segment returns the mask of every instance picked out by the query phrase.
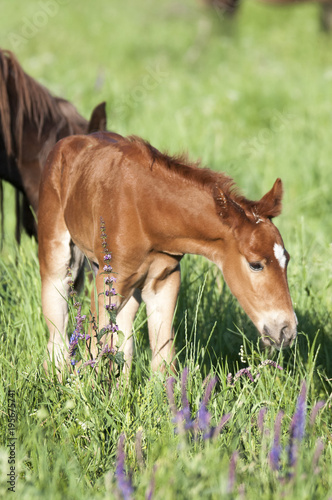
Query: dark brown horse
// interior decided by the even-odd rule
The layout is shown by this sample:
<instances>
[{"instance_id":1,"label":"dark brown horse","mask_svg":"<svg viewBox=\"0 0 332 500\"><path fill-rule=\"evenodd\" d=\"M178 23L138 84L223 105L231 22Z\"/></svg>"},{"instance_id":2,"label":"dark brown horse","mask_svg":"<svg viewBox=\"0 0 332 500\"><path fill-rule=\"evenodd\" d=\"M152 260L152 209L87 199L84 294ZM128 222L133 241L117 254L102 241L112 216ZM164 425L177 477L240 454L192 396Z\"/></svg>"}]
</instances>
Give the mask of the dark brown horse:
<instances>
[{"instance_id":1,"label":"dark brown horse","mask_svg":"<svg viewBox=\"0 0 332 500\"><path fill-rule=\"evenodd\" d=\"M233 183L228 176L190 164L184 157L170 157L161 153L146 142L136 137L125 138L113 133L99 133L86 136L76 136L65 138L57 144L50 154L42 176L38 222L39 258L42 283L42 307L50 332L48 347L50 357L59 366L68 346L66 331L68 312L67 296L70 291L70 283L66 268L70 266L74 280L80 275L85 255L96 271L96 283L99 300L99 324L104 327L109 321L104 305L104 277L102 273L105 262L100 235L100 217L104 218L113 270L116 274L116 291L117 323L125 338L122 348L125 354L126 364L130 366L133 351L132 324L141 298L146 302L150 343L152 350L152 368L157 369L165 362L172 362L174 356L172 322L180 284L180 261L184 254L199 254L214 262L222 271L229 287L258 329L264 343L278 348L290 345L296 336L296 320L288 288L286 271L289 258L278 230L270 220L281 213L282 181L277 179L272 189L258 201L249 201L232 189Z\"/></svg>"},{"instance_id":2,"label":"dark brown horse","mask_svg":"<svg viewBox=\"0 0 332 500\"><path fill-rule=\"evenodd\" d=\"M332 27L332 0L261 0L262 2L270 4L279 5L288 5L307 2L311 2L315 3L320 4L321 8L320 19L321 26L324 31L331 31ZM240 4L240 0L204 0L204 3L214 8L222 14L222 15L231 16L235 14Z\"/></svg>"},{"instance_id":3,"label":"dark brown horse","mask_svg":"<svg viewBox=\"0 0 332 500\"><path fill-rule=\"evenodd\" d=\"M84 134L95 131L106 129L106 123L105 102L95 108L89 122L82 117L71 103L64 99L53 97L48 90L31 77L25 73L15 57L10 51L0 49L0 192L2 224L3 218L2 180L9 182L16 188L16 216L17 220L16 235L18 242L20 238L20 229L22 225L30 235L36 235L36 228L31 208L36 215L38 209L39 197L39 188L41 173L48 154L56 142L63 137L74 134Z\"/></svg>"}]
</instances>

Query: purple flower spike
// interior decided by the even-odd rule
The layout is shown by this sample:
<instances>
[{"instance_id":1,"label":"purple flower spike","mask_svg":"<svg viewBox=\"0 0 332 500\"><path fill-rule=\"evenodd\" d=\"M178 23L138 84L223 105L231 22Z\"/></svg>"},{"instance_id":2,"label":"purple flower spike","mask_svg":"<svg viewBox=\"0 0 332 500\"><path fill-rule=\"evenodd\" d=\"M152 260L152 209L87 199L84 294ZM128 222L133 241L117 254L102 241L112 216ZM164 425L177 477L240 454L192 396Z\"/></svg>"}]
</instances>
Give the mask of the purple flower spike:
<instances>
[{"instance_id":1,"label":"purple flower spike","mask_svg":"<svg viewBox=\"0 0 332 500\"><path fill-rule=\"evenodd\" d=\"M202 402L198 411L197 418L198 424L198 428L202 431L204 431L208 429L210 424L211 418L211 416L207 409L206 405ZM210 433L209 432L203 436L205 440L206 439L210 437Z\"/></svg>"},{"instance_id":2,"label":"purple flower spike","mask_svg":"<svg viewBox=\"0 0 332 500\"><path fill-rule=\"evenodd\" d=\"M213 438L217 438L217 437L221 432L228 421L231 417L231 413L226 413L221 419L219 423L213 431L212 436Z\"/></svg>"},{"instance_id":3,"label":"purple flower spike","mask_svg":"<svg viewBox=\"0 0 332 500\"><path fill-rule=\"evenodd\" d=\"M283 370L283 368L274 361L269 359L268 359L264 361L258 366L258 368L266 366L274 366L272 367L276 368L280 370Z\"/></svg>"},{"instance_id":4,"label":"purple flower spike","mask_svg":"<svg viewBox=\"0 0 332 500\"><path fill-rule=\"evenodd\" d=\"M311 412L310 417L310 425L313 426L315 422L318 413L325 405L325 401L321 401L323 400L317 402Z\"/></svg>"},{"instance_id":5,"label":"purple flower spike","mask_svg":"<svg viewBox=\"0 0 332 500\"><path fill-rule=\"evenodd\" d=\"M117 459L117 463L115 475L116 475L117 485L118 489L122 496L124 500L130 500L134 491L131 483L130 479L126 477L125 470L125 459L124 442L125 438L124 434L121 434L118 442Z\"/></svg>"},{"instance_id":6,"label":"purple flower spike","mask_svg":"<svg viewBox=\"0 0 332 500\"><path fill-rule=\"evenodd\" d=\"M234 377L234 382L232 383L235 383L238 379L244 375L245 375L249 378L251 382L254 382L254 379L250 371L250 368L243 368L236 373Z\"/></svg>"},{"instance_id":7,"label":"purple flower spike","mask_svg":"<svg viewBox=\"0 0 332 500\"><path fill-rule=\"evenodd\" d=\"M93 369L96 363L96 360L95 359L91 359L87 361L84 364L84 366L91 366Z\"/></svg>"},{"instance_id":8,"label":"purple flower spike","mask_svg":"<svg viewBox=\"0 0 332 500\"><path fill-rule=\"evenodd\" d=\"M203 402L206 406L207 405L210 399L212 391L215 386L217 382L217 377L213 376L215 377L212 377L207 386L205 392L202 403Z\"/></svg>"},{"instance_id":9,"label":"purple flower spike","mask_svg":"<svg viewBox=\"0 0 332 500\"><path fill-rule=\"evenodd\" d=\"M305 381L303 381L300 393L297 402L296 410L293 417L291 424L291 436L295 439L301 441L304 436L305 427L306 411L306 396L307 390Z\"/></svg>"},{"instance_id":10,"label":"purple flower spike","mask_svg":"<svg viewBox=\"0 0 332 500\"><path fill-rule=\"evenodd\" d=\"M116 333L119 329L118 325L114 324L110 324L106 326L105 325L105 330L107 330L109 332Z\"/></svg>"},{"instance_id":11,"label":"purple flower spike","mask_svg":"<svg viewBox=\"0 0 332 500\"><path fill-rule=\"evenodd\" d=\"M228 486L227 491L228 493L232 493L234 489L236 472L236 466L238 458L238 453L236 450L232 455L230 461L229 469Z\"/></svg>"},{"instance_id":12,"label":"purple flower spike","mask_svg":"<svg viewBox=\"0 0 332 500\"><path fill-rule=\"evenodd\" d=\"M175 379L172 377L171 377L167 379L166 384L166 391L170 406L173 416L176 417L176 414L177 412L174 397L174 389Z\"/></svg>"},{"instance_id":13,"label":"purple flower spike","mask_svg":"<svg viewBox=\"0 0 332 500\"><path fill-rule=\"evenodd\" d=\"M260 409L257 420L257 424L260 431L263 435L264 427L264 418L268 408L264 407Z\"/></svg>"},{"instance_id":14,"label":"purple flower spike","mask_svg":"<svg viewBox=\"0 0 332 500\"><path fill-rule=\"evenodd\" d=\"M207 405L210 399L212 391L217 382L217 378L213 377L209 382L206 388L205 393L198 412L197 416L198 426L200 430L204 431L208 429L210 424L211 416L207 409ZM211 437L211 432L209 432L204 435L204 439Z\"/></svg>"},{"instance_id":15,"label":"purple flower spike","mask_svg":"<svg viewBox=\"0 0 332 500\"><path fill-rule=\"evenodd\" d=\"M158 466L154 465L148 491L146 493L146 497L145 495L146 500L152 500L155 487L155 476L157 468L157 467Z\"/></svg>"},{"instance_id":16,"label":"purple flower spike","mask_svg":"<svg viewBox=\"0 0 332 500\"><path fill-rule=\"evenodd\" d=\"M278 412L275 422L274 431L274 439L272 448L270 452L269 459L271 469L276 471L279 470L280 466L280 457L282 449L280 444L280 440L281 424L284 414L283 410Z\"/></svg>"},{"instance_id":17,"label":"purple flower spike","mask_svg":"<svg viewBox=\"0 0 332 500\"><path fill-rule=\"evenodd\" d=\"M307 389L305 381L303 381L297 403L295 412L291 422L290 429L290 441L288 447L288 460L290 466L295 466L297 459L297 454L298 446L300 442L303 438L305 429L306 409L306 397Z\"/></svg>"},{"instance_id":18,"label":"purple flower spike","mask_svg":"<svg viewBox=\"0 0 332 500\"><path fill-rule=\"evenodd\" d=\"M112 272L112 267L109 265L105 265L103 268L104 272L107 272L108 273Z\"/></svg>"},{"instance_id":19,"label":"purple flower spike","mask_svg":"<svg viewBox=\"0 0 332 500\"><path fill-rule=\"evenodd\" d=\"M111 258L111 254L108 254L104 255L104 261L108 261L111 260L112 256Z\"/></svg>"},{"instance_id":20,"label":"purple flower spike","mask_svg":"<svg viewBox=\"0 0 332 500\"><path fill-rule=\"evenodd\" d=\"M189 429L192 425L190 409L189 403L187 397L186 389L188 373L188 368L185 368L182 373L181 382L181 396L182 408L183 409L178 412L178 416L179 418L184 420L185 422L185 429Z\"/></svg>"},{"instance_id":21,"label":"purple flower spike","mask_svg":"<svg viewBox=\"0 0 332 500\"><path fill-rule=\"evenodd\" d=\"M322 453L324 448L324 444L322 440L323 439L318 438L316 444L316 446L313 458L312 465L312 469L314 473L314 474L318 474L319 472L318 462L320 457Z\"/></svg>"}]
</instances>

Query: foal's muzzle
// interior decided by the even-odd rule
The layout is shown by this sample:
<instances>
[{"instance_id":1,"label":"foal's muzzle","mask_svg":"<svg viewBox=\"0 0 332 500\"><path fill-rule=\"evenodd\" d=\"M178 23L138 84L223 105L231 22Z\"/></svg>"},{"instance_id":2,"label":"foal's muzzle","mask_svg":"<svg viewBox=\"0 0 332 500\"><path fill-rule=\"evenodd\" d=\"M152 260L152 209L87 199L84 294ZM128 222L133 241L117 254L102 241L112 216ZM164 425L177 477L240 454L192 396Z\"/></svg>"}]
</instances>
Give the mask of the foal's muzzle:
<instances>
[{"instance_id":1,"label":"foal's muzzle","mask_svg":"<svg viewBox=\"0 0 332 500\"><path fill-rule=\"evenodd\" d=\"M296 327L295 327L288 323L284 323L281 327L277 328L270 328L264 324L262 335L262 340L265 346L270 346L274 347L279 350L280 349L291 346L296 337L297 333Z\"/></svg>"}]
</instances>

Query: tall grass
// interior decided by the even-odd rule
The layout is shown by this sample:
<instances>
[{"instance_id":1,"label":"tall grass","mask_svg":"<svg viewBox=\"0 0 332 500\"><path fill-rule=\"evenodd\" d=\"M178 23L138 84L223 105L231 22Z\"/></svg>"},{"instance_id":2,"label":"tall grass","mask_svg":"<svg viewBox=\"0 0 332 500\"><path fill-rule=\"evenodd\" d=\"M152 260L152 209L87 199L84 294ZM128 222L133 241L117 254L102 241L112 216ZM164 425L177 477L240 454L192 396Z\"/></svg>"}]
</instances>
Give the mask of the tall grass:
<instances>
[{"instance_id":1,"label":"tall grass","mask_svg":"<svg viewBox=\"0 0 332 500\"><path fill-rule=\"evenodd\" d=\"M107 391L88 374L81 377L68 372L61 382L46 376L42 368L47 342L47 331L42 316L36 243L24 237L20 249L14 242L13 192L5 187L6 235L0 259L0 407L0 497L10 498L7 481L8 467L8 390L14 390L17 413L16 430L16 496L23 499L121 498L121 483L131 484L134 498L252 498L327 499L332 497L332 442L331 395L332 360L331 305L332 260L331 249L331 117L332 39L318 32L317 9L311 4L281 9L245 2L234 26L194 1L170 2L97 1L90 3L63 2L46 18L46 24L24 38L24 27L35 22L47 3L12 1L2 6L0 46L14 50L26 70L54 92L71 100L86 117L100 100L107 100L110 130L141 135L157 147L173 153L186 149L192 158L202 158L202 163L231 174L247 196L256 200L268 190L277 177L283 178L285 189L283 214L276 221L292 259L289 266L289 285L299 323L298 341L292 349L281 353L260 352L255 329L228 290L216 268L199 257L186 256L181 263L182 283L175 318L178 371L174 386L176 411L180 411L183 400L182 373L188 368L187 395L191 420L195 420L207 386L206 376L219 378L207 406L214 428L228 412L232 416L216 439L205 439L192 431L178 432L166 391L168 374L151 373L145 308L141 307L134 326L136 356L128 385L122 380ZM288 462L291 427L303 381L307 381L305 437L298 443L298 459L293 469ZM280 432L280 470L272 470L269 457L275 436L275 422L280 411L284 412ZM241 369L251 367L254 383L244 373L232 386L226 382ZM312 426L308 418L317 401L326 401ZM89 312L89 292L80 297L84 314ZM269 357L284 370L269 365L258 368ZM266 408L263 432L258 419L261 409ZM117 449L121 434L125 435L123 451ZM69 333L74 330L74 314L72 310ZM318 456L320 441L325 445L322 454Z\"/></svg>"}]
</instances>

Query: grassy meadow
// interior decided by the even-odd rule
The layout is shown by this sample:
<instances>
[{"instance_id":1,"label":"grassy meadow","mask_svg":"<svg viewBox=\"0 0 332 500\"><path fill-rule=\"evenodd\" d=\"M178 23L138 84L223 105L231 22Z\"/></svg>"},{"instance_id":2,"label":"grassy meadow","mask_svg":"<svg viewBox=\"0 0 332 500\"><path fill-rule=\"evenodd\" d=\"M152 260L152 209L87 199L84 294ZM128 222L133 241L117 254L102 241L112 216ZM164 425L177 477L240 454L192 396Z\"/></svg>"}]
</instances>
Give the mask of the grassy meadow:
<instances>
[{"instance_id":1,"label":"grassy meadow","mask_svg":"<svg viewBox=\"0 0 332 500\"><path fill-rule=\"evenodd\" d=\"M12 0L1 6L0 46L14 51L26 71L56 94L69 99L87 119L95 104L107 100L108 128L123 134L138 134L157 147L172 153L187 151L191 159L201 159L203 165L230 174L247 197L256 200L268 191L278 176L284 181L283 214L275 220L291 258L288 270L290 290L299 322L297 344L282 352L260 352L256 330L224 284L221 273L202 257L186 256L181 263L182 284L174 321L179 372L170 383L170 374L151 373L145 309L142 305L134 326L136 356L128 385L121 378L105 385L89 374L66 373L61 383L46 376L43 370L48 335L42 315L36 242L24 236L19 249L14 240L14 196L10 185L5 187L5 235L0 258L0 498L39 499L230 499L276 499L327 500L332 498L332 138L332 37L319 32L318 7L312 4L278 8L245 0L234 24L195 0L169 1L99 0L92 2L69 0ZM15 452L15 492L8 490L9 459L12 448ZM9 428L8 405L14 401L17 412L14 428ZM83 312L89 314L89 293L80 297ZM245 372L235 373L249 366L253 381ZM70 334L74 328L74 313L71 309ZM269 359L284 369L263 363Z\"/></svg>"}]
</instances>

